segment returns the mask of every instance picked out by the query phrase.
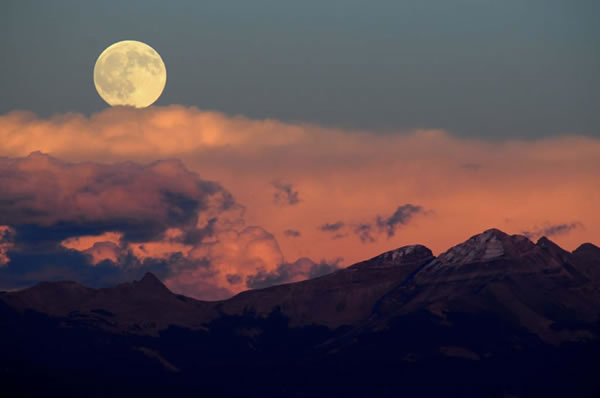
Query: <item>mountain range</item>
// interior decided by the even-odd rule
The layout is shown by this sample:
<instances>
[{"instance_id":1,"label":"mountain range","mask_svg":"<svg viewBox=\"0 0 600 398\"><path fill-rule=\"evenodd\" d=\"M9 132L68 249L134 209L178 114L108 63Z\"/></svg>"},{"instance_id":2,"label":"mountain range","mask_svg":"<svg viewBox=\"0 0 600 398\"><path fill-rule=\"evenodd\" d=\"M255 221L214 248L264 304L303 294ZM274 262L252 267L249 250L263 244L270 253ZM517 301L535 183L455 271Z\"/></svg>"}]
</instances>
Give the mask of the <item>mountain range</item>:
<instances>
[{"instance_id":1,"label":"mountain range","mask_svg":"<svg viewBox=\"0 0 600 398\"><path fill-rule=\"evenodd\" d=\"M405 246L316 279L246 291L224 301L204 302L173 293L150 273L141 280L96 290L73 282L43 282L29 288L0 294L0 396L195 396L218 397L399 397L403 396L482 397L600 397L600 248L586 242L570 253L544 237L534 243L526 237L490 229L436 256L423 245Z\"/></svg>"}]
</instances>

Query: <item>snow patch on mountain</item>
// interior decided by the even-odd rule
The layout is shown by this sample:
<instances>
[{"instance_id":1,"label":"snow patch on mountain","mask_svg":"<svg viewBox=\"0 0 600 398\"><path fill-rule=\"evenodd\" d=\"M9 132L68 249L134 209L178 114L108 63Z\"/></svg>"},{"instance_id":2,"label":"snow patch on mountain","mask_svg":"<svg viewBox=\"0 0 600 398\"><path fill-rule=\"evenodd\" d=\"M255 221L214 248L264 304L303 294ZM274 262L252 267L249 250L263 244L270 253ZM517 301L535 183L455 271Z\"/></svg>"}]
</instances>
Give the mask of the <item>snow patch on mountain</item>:
<instances>
[{"instance_id":1,"label":"snow patch on mountain","mask_svg":"<svg viewBox=\"0 0 600 398\"><path fill-rule=\"evenodd\" d=\"M363 262L354 265L348 268L351 269L361 269L366 267L371 268L385 268L406 265L404 264L422 263L433 259L434 257L430 249L422 245L408 245L384 253Z\"/></svg>"},{"instance_id":2,"label":"snow patch on mountain","mask_svg":"<svg viewBox=\"0 0 600 398\"><path fill-rule=\"evenodd\" d=\"M505 253L504 240L509 236L498 230L492 229L484 232L471 238L462 244L453 247L438 257L438 263L450 265L466 264L481 261L488 261L502 257Z\"/></svg>"},{"instance_id":3,"label":"snow patch on mountain","mask_svg":"<svg viewBox=\"0 0 600 398\"><path fill-rule=\"evenodd\" d=\"M402 247L400 248L392 251L388 253L388 256L391 257L391 260L394 261L411 253L414 252L417 246L415 245L411 245L409 246Z\"/></svg>"}]
</instances>

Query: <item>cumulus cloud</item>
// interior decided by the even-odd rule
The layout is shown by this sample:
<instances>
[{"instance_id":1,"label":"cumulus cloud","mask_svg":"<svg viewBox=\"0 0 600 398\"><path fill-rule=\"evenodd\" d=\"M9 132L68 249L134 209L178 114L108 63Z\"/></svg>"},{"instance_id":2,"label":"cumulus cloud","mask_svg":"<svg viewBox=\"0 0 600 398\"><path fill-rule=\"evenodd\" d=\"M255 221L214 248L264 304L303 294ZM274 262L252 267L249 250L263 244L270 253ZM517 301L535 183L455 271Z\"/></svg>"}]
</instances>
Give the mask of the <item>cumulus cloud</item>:
<instances>
[{"instance_id":1,"label":"cumulus cloud","mask_svg":"<svg viewBox=\"0 0 600 398\"><path fill-rule=\"evenodd\" d=\"M271 183L275 190L273 198L274 203L293 206L300 202L299 195L299 191L295 190L291 183L287 183L279 180L277 180Z\"/></svg>"},{"instance_id":2,"label":"cumulus cloud","mask_svg":"<svg viewBox=\"0 0 600 398\"><path fill-rule=\"evenodd\" d=\"M236 203L231 194L217 183L203 180L178 161L157 161L145 165L131 162L111 164L67 162L38 152L23 158L0 158L0 225L0 259L5 287L18 287L39 280L72 278L96 286L134 278L148 271L156 272L172 290L199 298L212 299L225 298L245 288L242 282L257 272L275 272L285 261L275 237L260 226L244 226L244 207ZM311 271L293 273L294 278L312 277Z\"/></svg>"},{"instance_id":3,"label":"cumulus cloud","mask_svg":"<svg viewBox=\"0 0 600 398\"><path fill-rule=\"evenodd\" d=\"M172 254L181 253L182 245L171 245L174 230L180 231L179 236L204 230L199 215L211 214L215 215L224 214L236 206L232 196L217 183L203 180L185 168L180 161L159 161L144 165L131 162L112 164L68 162L37 152L23 158L0 158L0 224L5 226L1 229L0 258L5 266L2 271L4 282L17 287L41 279L70 278L96 285L129 279L151 269L164 277L178 271ZM156 250L146 255L137 255L142 250L153 245L172 246L161 253Z\"/></svg>"},{"instance_id":4,"label":"cumulus cloud","mask_svg":"<svg viewBox=\"0 0 600 398\"><path fill-rule=\"evenodd\" d=\"M101 242L96 242L89 248L82 252L91 256L93 266L96 265L104 261L108 261L114 264L121 264L124 262L122 258L128 254L121 247L112 242L108 241L99 241Z\"/></svg>"},{"instance_id":5,"label":"cumulus cloud","mask_svg":"<svg viewBox=\"0 0 600 398\"><path fill-rule=\"evenodd\" d=\"M196 228L198 212L208 210L209 205L217 207L218 212L234 205L231 195L216 183L201 180L193 173L187 170L180 161L159 161L146 165L142 165L129 162L110 165L95 163L71 163L37 152L23 158L0 158L0 223L15 228L17 235L30 232L29 238L51 239L57 241L80 235L93 235L118 230L126 241L148 241L158 239L168 228L177 227L184 230ZM208 197L218 198L216 202ZM31 230L33 224L36 230Z\"/></svg>"},{"instance_id":6,"label":"cumulus cloud","mask_svg":"<svg viewBox=\"0 0 600 398\"><path fill-rule=\"evenodd\" d=\"M259 269L272 271L285 261L277 241L272 234L260 227L252 226L239 231L227 230L217 233L213 239L206 240L195 245L185 258L196 266L190 266L186 263L173 267L177 270L165 280L167 286L195 297L203 297L203 286L198 287L194 282L199 280L211 283L222 288L222 295L213 298L224 298L230 296L232 292L239 292L243 286L239 286L239 282Z\"/></svg>"}]
</instances>

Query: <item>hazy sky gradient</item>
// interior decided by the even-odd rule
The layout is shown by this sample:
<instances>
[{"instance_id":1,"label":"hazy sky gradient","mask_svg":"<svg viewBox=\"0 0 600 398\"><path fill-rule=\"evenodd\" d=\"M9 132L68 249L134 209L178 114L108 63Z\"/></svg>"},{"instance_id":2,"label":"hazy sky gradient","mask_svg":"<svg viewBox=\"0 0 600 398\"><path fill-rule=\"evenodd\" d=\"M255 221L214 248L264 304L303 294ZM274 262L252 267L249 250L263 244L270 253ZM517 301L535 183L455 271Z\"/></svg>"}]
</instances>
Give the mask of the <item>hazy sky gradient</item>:
<instances>
[{"instance_id":1,"label":"hazy sky gradient","mask_svg":"<svg viewBox=\"0 0 600 398\"><path fill-rule=\"evenodd\" d=\"M44 117L59 112L96 112L106 107L93 88L92 67L102 49L119 40L134 39L149 43L162 55L168 70L167 88L157 105L180 104L256 118L273 118L285 121L304 121L328 125L384 131L393 131L414 128L442 128L461 136L534 138L571 132L600 137L600 78L600 23L600 2L591 0L454 0L365 1L349 0L284 0L128 1L105 0L101 2L5 0L0 8L0 50L2 60L0 114L16 109L28 109Z\"/></svg>"}]
</instances>

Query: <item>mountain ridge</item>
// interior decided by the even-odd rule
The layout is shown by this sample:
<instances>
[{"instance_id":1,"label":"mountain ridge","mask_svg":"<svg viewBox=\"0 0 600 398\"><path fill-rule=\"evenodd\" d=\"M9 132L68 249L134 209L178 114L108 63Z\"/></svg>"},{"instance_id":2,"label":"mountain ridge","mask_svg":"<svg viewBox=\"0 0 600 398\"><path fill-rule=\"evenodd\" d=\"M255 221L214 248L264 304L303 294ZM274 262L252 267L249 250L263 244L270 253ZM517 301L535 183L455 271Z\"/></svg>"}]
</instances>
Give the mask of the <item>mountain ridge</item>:
<instances>
[{"instance_id":1,"label":"mountain ridge","mask_svg":"<svg viewBox=\"0 0 600 398\"><path fill-rule=\"evenodd\" d=\"M365 397L430 396L453 397L596 397L600 392L597 370L600 365L600 249L585 243L570 253L544 237L535 243L523 237L489 229L435 257L428 248L420 245L404 246L315 279L246 291L224 301L206 302L174 294L153 274L109 288L93 289L74 282L44 282L24 290L0 293L0 381L0 396L129 396L133 395L158 396L271 397Z\"/></svg>"},{"instance_id":2,"label":"mountain ridge","mask_svg":"<svg viewBox=\"0 0 600 398\"><path fill-rule=\"evenodd\" d=\"M596 261L600 264L600 249L589 243L580 245L574 252L568 252L544 236L534 243L523 235L509 235L497 229L488 229L436 256L424 245L409 245L385 252L372 258L314 279L244 291L228 299L210 302L197 300L172 293L153 273L148 273L139 281L126 282L109 288L93 289L74 282L42 282L30 288L3 294L0 299L13 308L21 310L29 309L55 316L73 318L75 314L121 333L146 333L155 334L173 325L197 329L222 315L235 315L250 313L260 316L266 316L276 309L289 318L292 326L319 324L333 329L346 325L356 325L372 317L373 313L389 307L403 307L405 313L422 307L439 316L449 298L470 295L470 289L483 289L498 285L500 279L521 280L531 274L548 286L543 289L556 288L557 284L575 286L589 282L591 276L597 276ZM408 293L416 295L407 301Z\"/></svg>"}]
</instances>

